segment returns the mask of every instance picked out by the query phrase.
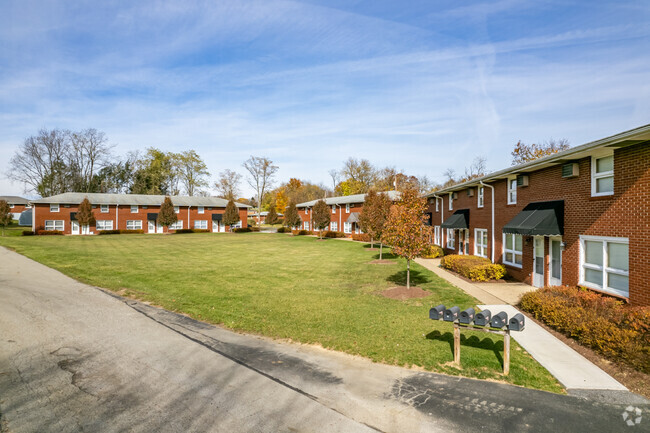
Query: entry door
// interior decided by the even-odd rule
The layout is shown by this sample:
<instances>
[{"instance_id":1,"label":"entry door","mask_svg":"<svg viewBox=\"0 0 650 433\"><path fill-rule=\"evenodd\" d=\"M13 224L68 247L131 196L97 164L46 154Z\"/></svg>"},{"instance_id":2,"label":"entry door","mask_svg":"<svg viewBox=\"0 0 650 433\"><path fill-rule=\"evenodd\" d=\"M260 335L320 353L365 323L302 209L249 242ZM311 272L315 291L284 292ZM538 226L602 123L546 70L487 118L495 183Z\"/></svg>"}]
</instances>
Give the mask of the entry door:
<instances>
[{"instance_id":1,"label":"entry door","mask_svg":"<svg viewBox=\"0 0 650 433\"><path fill-rule=\"evenodd\" d=\"M156 225L155 221L148 220L148 233L156 233Z\"/></svg>"},{"instance_id":2,"label":"entry door","mask_svg":"<svg viewBox=\"0 0 650 433\"><path fill-rule=\"evenodd\" d=\"M163 233L163 226L161 224L157 224L156 229L157 227L157 233Z\"/></svg>"},{"instance_id":3,"label":"entry door","mask_svg":"<svg viewBox=\"0 0 650 433\"><path fill-rule=\"evenodd\" d=\"M469 253L469 230L465 229L459 229L458 234L458 240L459 244L458 248L459 250L459 254L464 255L470 254Z\"/></svg>"},{"instance_id":4,"label":"entry door","mask_svg":"<svg viewBox=\"0 0 650 433\"><path fill-rule=\"evenodd\" d=\"M544 287L544 236L535 236L534 239L534 253L533 276L533 286L538 287Z\"/></svg>"},{"instance_id":5,"label":"entry door","mask_svg":"<svg viewBox=\"0 0 650 433\"><path fill-rule=\"evenodd\" d=\"M73 220L72 222L71 220L71 234L76 235L80 234L80 227L78 222Z\"/></svg>"},{"instance_id":6,"label":"entry door","mask_svg":"<svg viewBox=\"0 0 650 433\"><path fill-rule=\"evenodd\" d=\"M81 228L81 233L82 235L86 235L90 234L90 232L89 225L82 225Z\"/></svg>"},{"instance_id":7,"label":"entry door","mask_svg":"<svg viewBox=\"0 0 650 433\"><path fill-rule=\"evenodd\" d=\"M550 267L549 284L552 286L558 286L562 284L562 254L561 245L562 241L561 237L553 237L549 239L550 247Z\"/></svg>"},{"instance_id":8,"label":"entry door","mask_svg":"<svg viewBox=\"0 0 650 433\"><path fill-rule=\"evenodd\" d=\"M221 232L225 232L225 226L222 225L219 221L215 220L213 220L212 223L212 230L214 233Z\"/></svg>"}]
</instances>

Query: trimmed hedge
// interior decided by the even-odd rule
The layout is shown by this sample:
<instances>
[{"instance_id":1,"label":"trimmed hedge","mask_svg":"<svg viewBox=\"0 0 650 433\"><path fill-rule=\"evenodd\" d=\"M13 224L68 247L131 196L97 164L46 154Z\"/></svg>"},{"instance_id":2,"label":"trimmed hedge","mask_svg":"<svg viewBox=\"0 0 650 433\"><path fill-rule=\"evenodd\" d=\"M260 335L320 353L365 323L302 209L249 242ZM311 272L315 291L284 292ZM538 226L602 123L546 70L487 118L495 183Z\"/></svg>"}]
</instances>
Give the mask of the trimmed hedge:
<instances>
[{"instance_id":1,"label":"trimmed hedge","mask_svg":"<svg viewBox=\"0 0 650 433\"><path fill-rule=\"evenodd\" d=\"M352 240L357 241L366 242L370 242L370 237L368 234L362 233L364 234L352 234L351 236Z\"/></svg>"},{"instance_id":2,"label":"trimmed hedge","mask_svg":"<svg viewBox=\"0 0 650 433\"><path fill-rule=\"evenodd\" d=\"M326 231L323 236L327 238L344 238L346 237L344 233L343 232L333 231Z\"/></svg>"},{"instance_id":3,"label":"trimmed hedge","mask_svg":"<svg viewBox=\"0 0 650 433\"><path fill-rule=\"evenodd\" d=\"M210 230L206 229L178 229L173 232L176 234L196 233L210 233Z\"/></svg>"},{"instance_id":4,"label":"trimmed hedge","mask_svg":"<svg viewBox=\"0 0 650 433\"><path fill-rule=\"evenodd\" d=\"M424 250L420 256L420 257L428 259L431 259L444 256L444 250L439 246L435 245L431 245L426 249Z\"/></svg>"},{"instance_id":5,"label":"trimmed hedge","mask_svg":"<svg viewBox=\"0 0 650 433\"><path fill-rule=\"evenodd\" d=\"M106 235L125 234L144 234L144 230L140 229L128 230L120 229L122 230L101 230L97 231L98 236L99 235Z\"/></svg>"},{"instance_id":6,"label":"trimmed hedge","mask_svg":"<svg viewBox=\"0 0 650 433\"><path fill-rule=\"evenodd\" d=\"M280 227L277 229L277 233L291 233L291 229L283 226L284 227Z\"/></svg>"},{"instance_id":7,"label":"trimmed hedge","mask_svg":"<svg viewBox=\"0 0 650 433\"><path fill-rule=\"evenodd\" d=\"M300 236L307 235L312 235L313 233L313 232L306 230L300 230L293 234L295 234Z\"/></svg>"},{"instance_id":8,"label":"trimmed hedge","mask_svg":"<svg viewBox=\"0 0 650 433\"><path fill-rule=\"evenodd\" d=\"M583 288L557 286L526 293L520 301L520 307L545 324L588 347L615 361L624 363L641 372L650 373L650 307L632 307L614 298Z\"/></svg>"},{"instance_id":9,"label":"trimmed hedge","mask_svg":"<svg viewBox=\"0 0 650 433\"><path fill-rule=\"evenodd\" d=\"M441 258L441 266L454 271L463 276L473 281L483 281L498 280L502 278L506 275L506 270L503 265L491 263L489 259L477 256L461 255L448 255Z\"/></svg>"},{"instance_id":10,"label":"trimmed hedge","mask_svg":"<svg viewBox=\"0 0 650 433\"><path fill-rule=\"evenodd\" d=\"M233 229L233 232L238 233L246 233L254 231L249 227L245 227L247 228L237 228Z\"/></svg>"},{"instance_id":11,"label":"trimmed hedge","mask_svg":"<svg viewBox=\"0 0 650 433\"><path fill-rule=\"evenodd\" d=\"M22 236L33 236L36 234L33 231L29 230L23 230L22 232Z\"/></svg>"},{"instance_id":12,"label":"trimmed hedge","mask_svg":"<svg viewBox=\"0 0 650 433\"><path fill-rule=\"evenodd\" d=\"M51 235L63 235L63 232L58 230L36 230L36 235L44 236Z\"/></svg>"}]
</instances>

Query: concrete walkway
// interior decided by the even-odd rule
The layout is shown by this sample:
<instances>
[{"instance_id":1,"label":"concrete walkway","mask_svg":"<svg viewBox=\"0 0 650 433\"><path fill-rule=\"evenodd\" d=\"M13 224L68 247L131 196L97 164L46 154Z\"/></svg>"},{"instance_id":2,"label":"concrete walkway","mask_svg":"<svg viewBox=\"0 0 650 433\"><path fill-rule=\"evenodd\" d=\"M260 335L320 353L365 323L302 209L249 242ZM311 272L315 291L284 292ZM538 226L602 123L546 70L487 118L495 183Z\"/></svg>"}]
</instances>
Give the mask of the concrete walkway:
<instances>
[{"instance_id":1,"label":"concrete walkway","mask_svg":"<svg viewBox=\"0 0 650 433\"><path fill-rule=\"evenodd\" d=\"M555 377L567 390L570 394L585 395L594 391L628 392L625 387L602 370L533 321L529 319L526 323L524 331L511 333L512 337ZM440 259L416 259L417 263L425 267L482 302L478 307L483 310L488 309L494 314L504 311L511 317L521 312L511 304L516 304L525 291L535 290L535 288L521 283L492 284L488 283L471 283L439 267ZM508 289L512 289L511 293L506 293Z\"/></svg>"}]
</instances>

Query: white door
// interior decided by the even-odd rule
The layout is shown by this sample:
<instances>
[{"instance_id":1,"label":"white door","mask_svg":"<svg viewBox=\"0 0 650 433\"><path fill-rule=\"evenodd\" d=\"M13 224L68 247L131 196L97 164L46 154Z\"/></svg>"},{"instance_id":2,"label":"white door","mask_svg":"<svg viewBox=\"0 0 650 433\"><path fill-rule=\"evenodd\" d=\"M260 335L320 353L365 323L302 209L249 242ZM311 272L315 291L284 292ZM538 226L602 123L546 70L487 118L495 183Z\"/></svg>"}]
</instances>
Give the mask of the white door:
<instances>
[{"instance_id":1,"label":"white door","mask_svg":"<svg viewBox=\"0 0 650 433\"><path fill-rule=\"evenodd\" d=\"M534 253L533 276L533 286L538 287L544 287L544 236L534 236Z\"/></svg>"},{"instance_id":2,"label":"white door","mask_svg":"<svg viewBox=\"0 0 650 433\"><path fill-rule=\"evenodd\" d=\"M89 225L82 225L81 228L81 234L84 235L88 235L90 234L90 230Z\"/></svg>"},{"instance_id":3,"label":"white door","mask_svg":"<svg viewBox=\"0 0 650 433\"><path fill-rule=\"evenodd\" d=\"M219 222L217 220L213 220L212 223L212 232L215 233L219 232Z\"/></svg>"},{"instance_id":4,"label":"white door","mask_svg":"<svg viewBox=\"0 0 650 433\"><path fill-rule=\"evenodd\" d=\"M76 235L80 234L80 227L78 222L73 220L72 222L71 220L71 233L72 235Z\"/></svg>"},{"instance_id":5,"label":"white door","mask_svg":"<svg viewBox=\"0 0 650 433\"><path fill-rule=\"evenodd\" d=\"M157 224L157 233L163 233L163 226L161 224Z\"/></svg>"},{"instance_id":6,"label":"white door","mask_svg":"<svg viewBox=\"0 0 650 433\"><path fill-rule=\"evenodd\" d=\"M561 237L553 237L549 239L550 246L549 250L550 258L549 284L552 286L557 286L562 285L562 255L561 244L562 242Z\"/></svg>"},{"instance_id":7,"label":"white door","mask_svg":"<svg viewBox=\"0 0 650 433\"><path fill-rule=\"evenodd\" d=\"M155 221L148 220L148 233L156 233L156 225Z\"/></svg>"}]
</instances>

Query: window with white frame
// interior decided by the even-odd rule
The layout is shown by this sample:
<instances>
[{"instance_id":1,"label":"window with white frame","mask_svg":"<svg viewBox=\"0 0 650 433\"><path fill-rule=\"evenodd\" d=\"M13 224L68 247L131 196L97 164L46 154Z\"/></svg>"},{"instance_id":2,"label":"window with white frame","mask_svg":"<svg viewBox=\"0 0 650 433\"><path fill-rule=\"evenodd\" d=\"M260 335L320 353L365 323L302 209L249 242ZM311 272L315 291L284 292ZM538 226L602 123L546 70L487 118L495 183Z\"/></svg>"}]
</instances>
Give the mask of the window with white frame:
<instances>
[{"instance_id":1,"label":"window with white frame","mask_svg":"<svg viewBox=\"0 0 650 433\"><path fill-rule=\"evenodd\" d=\"M308 230L310 229L310 225L309 221L304 221L303 228L304 226L304 230Z\"/></svg>"},{"instance_id":2,"label":"window with white frame","mask_svg":"<svg viewBox=\"0 0 650 433\"><path fill-rule=\"evenodd\" d=\"M331 231L336 231L338 230L338 226L337 222L331 222L330 227L331 225Z\"/></svg>"},{"instance_id":3,"label":"window with white frame","mask_svg":"<svg viewBox=\"0 0 650 433\"><path fill-rule=\"evenodd\" d=\"M521 235L512 234L504 233L503 238L503 263L506 264L517 267L522 267L523 245L523 240Z\"/></svg>"},{"instance_id":4,"label":"window with white frame","mask_svg":"<svg viewBox=\"0 0 650 433\"><path fill-rule=\"evenodd\" d=\"M131 205L130 208L130 212L133 213L138 213L138 205Z\"/></svg>"},{"instance_id":5,"label":"window with white frame","mask_svg":"<svg viewBox=\"0 0 650 433\"><path fill-rule=\"evenodd\" d=\"M601 157L592 157L592 196L601 196L612 195L614 192L614 157L612 153Z\"/></svg>"},{"instance_id":6,"label":"window with white frame","mask_svg":"<svg viewBox=\"0 0 650 433\"><path fill-rule=\"evenodd\" d=\"M580 256L581 263L580 284L589 287L625 297L629 297L629 240L625 238L619 238L588 236L580 236L581 247Z\"/></svg>"},{"instance_id":7,"label":"window with white frame","mask_svg":"<svg viewBox=\"0 0 650 433\"><path fill-rule=\"evenodd\" d=\"M142 230L142 221L140 220L127 220L126 223L126 229L129 230Z\"/></svg>"},{"instance_id":8,"label":"window with white frame","mask_svg":"<svg viewBox=\"0 0 650 433\"><path fill-rule=\"evenodd\" d=\"M111 220L97 220L96 223L96 229L99 230L113 230L113 221Z\"/></svg>"},{"instance_id":9,"label":"window with white frame","mask_svg":"<svg viewBox=\"0 0 650 433\"><path fill-rule=\"evenodd\" d=\"M441 227L439 226L435 226L434 229L434 244L440 246L441 246Z\"/></svg>"},{"instance_id":10,"label":"window with white frame","mask_svg":"<svg viewBox=\"0 0 650 433\"><path fill-rule=\"evenodd\" d=\"M479 186L477 190L477 207L481 208L484 207L484 188L483 186Z\"/></svg>"},{"instance_id":11,"label":"window with white frame","mask_svg":"<svg viewBox=\"0 0 650 433\"><path fill-rule=\"evenodd\" d=\"M100 212L103 213L108 213L109 211L109 205L100 205Z\"/></svg>"},{"instance_id":12,"label":"window with white frame","mask_svg":"<svg viewBox=\"0 0 650 433\"><path fill-rule=\"evenodd\" d=\"M455 239L454 237L455 233L454 229L447 229L447 234L446 239L447 237L446 247L449 249L455 249Z\"/></svg>"},{"instance_id":13,"label":"window with white frame","mask_svg":"<svg viewBox=\"0 0 650 433\"><path fill-rule=\"evenodd\" d=\"M475 229L475 248L474 255L482 257L487 257L488 233L487 229Z\"/></svg>"},{"instance_id":14,"label":"window with white frame","mask_svg":"<svg viewBox=\"0 0 650 433\"><path fill-rule=\"evenodd\" d=\"M50 212L59 212L60 208L59 204L50 204Z\"/></svg>"},{"instance_id":15,"label":"window with white frame","mask_svg":"<svg viewBox=\"0 0 650 433\"><path fill-rule=\"evenodd\" d=\"M194 228L197 229L202 229L207 230L208 226L208 221L206 220L195 220L194 223Z\"/></svg>"},{"instance_id":16,"label":"window with white frame","mask_svg":"<svg viewBox=\"0 0 650 433\"><path fill-rule=\"evenodd\" d=\"M309 213L309 209L307 206L305 209L305 214L308 214Z\"/></svg>"},{"instance_id":17,"label":"window with white frame","mask_svg":"<svg viewBox=\"0 0 650 433\"><path fill-rule=\"evenodd\" d=\"M204 206L198 206L198 214L204 214Z\"/></svg>"},{"instance_id":18,"label":"window with white frame","mask_svg":"<svg viewBox=\"0 0 650 433\"><path fill-rule=\"evenodd\" d=\"M516 178L512 178L507 180L508 184L507 191L508 195L507 200L507 204L516 204L517 200L517 180Z\"/></svg>"},{"instance_id":19,"label":"window with white frame","mask_svg":"<svg viewBox=\"0 0 650 433\"><path fill-rule=\"evenodd\" d=\"M350 204L346 204L346 213L350 213Z\"/></svg>"},{"instance_id":20,"label":"window with white frame","mask_svg":"<svg viewBox=\"0 0 650 433\"><path fill-rule=\"evenodd\" d=\"M346 222L344 222L344 233L348 234L352 233L352 223Z\"/></svg>"},{"instance_id":21,"label":"window with white frame","mask_svg":"<svg viewBox=\"0 0 650 433\"><path fill-rule=\"evenodd\" d=\"M438 212L439 212L439 202L438 198L435 198L435 211Z\"/></svg>"},{"instance_id":22,"label":"window with white frame","mask_svg":"<svg viewBox=\"0 0 650 433\"><path fill-rule=\"evenodd\" d=\"M449 193L448 195L449 201L449 208L448 206L449 211L452 211L453 209L453 193Z\"/></svg>"},{"instance_id":23,"label":"window with white frame","mask_svg":"<svg viewBox=\"0 0 650 433\"><path fill-rule=\"evenodd\" d=\"M169 229L174 230L179 230L183 229L183 222L182 220L178 220L178 221L174 223L169 226Z\"/></svg>"},{"instance_id":24,"label":"window with white frame","mask_svg":"<svg viewBox=\"0 0 650 433\"><path fill-rule=\"evenodd\" d=\"M9 204L9 208L12 209L16 206L13 204Z\"/></svg>"},{"instance_id":25,"label":"window with white frame","mask_svg":"<svg viewBox=\"0 0 650 433\"><path fill-rule=\"evenodd\" d=\"M64 220L46 220L44 226L45 230L50 231L58 230L59 231L63 231L64 229Z\"/></svg>"},{"instance_id":26,"label":"window with white frame","mask_svg":"<svg viewBox=\"0 0 650 433\"><path fill-rule=\"evenodd\" d=\"M332 214L335 214L335 207L336 209L335 205L333 205L331 206Z\"/></svg>"},{"instance_id":27,"label":"window with white frame","mask_svg":"<svg viewBox=\"0 0 650 433\"><path fill-rule=\"evenodd\" d=\"M178 206L174 206L174 211L176 214L180 213L180 207Z\"/></svg>"}]
</instances>

